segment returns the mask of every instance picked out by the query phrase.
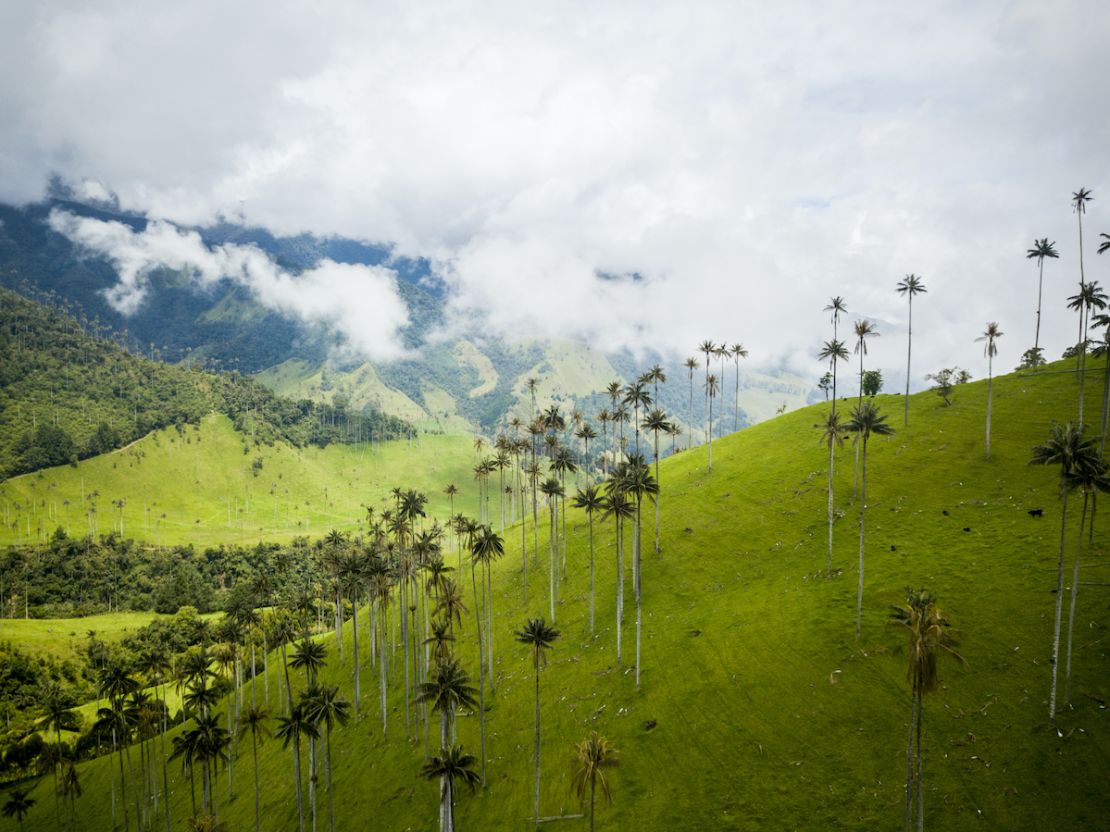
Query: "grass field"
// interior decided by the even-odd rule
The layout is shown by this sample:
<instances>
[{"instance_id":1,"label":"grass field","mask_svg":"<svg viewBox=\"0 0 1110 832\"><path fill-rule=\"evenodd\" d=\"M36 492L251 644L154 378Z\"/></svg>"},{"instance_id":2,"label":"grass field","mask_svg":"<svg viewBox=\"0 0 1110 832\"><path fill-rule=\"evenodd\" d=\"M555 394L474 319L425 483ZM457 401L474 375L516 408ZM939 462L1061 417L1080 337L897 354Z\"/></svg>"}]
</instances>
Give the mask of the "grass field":
<instances>
[{"instance_id":1,"label":"grass field","mask_svg":"<svg viewBox=\"0 0 1110 832\"><path fill-rule=\"evenodd\" d=\"M297 535L320 536L332 528L352 531L366 516L365 506L386 507L391 487L399 485L428 493L430 514L442 518L449 512L443 488L452 481L460 488L455 511L476 511L476 491L471 470L475 460L470 438L459 435L421 435L417 440L300 449L284 444L255 447L234 430L226 416L211 415L198 426L158 431L122 450L81 462L75 467L63 466L11 479L0 486L0 507L3 511L0 544L40 540L60 526L74 536L118 530L121 516L126 537L163 544L194 543L199 545L289 539ZM114 502L123 499L122 510Z\"/></svg>"},{"instance_id":2,"label":"grass field","mask_svg":"<svg viewBox=\"0 0 1110 832\"><path fill-rule=\"evenodd\" d=\"M645 516L643 688L637 692L631 668L635 636L631 587L626 594L623 667L615 663L614 547L610 523L597 525L597 633L587 625L587 525L573 511L568 529L570 572L556 616L561 635L541 676L543 729L541 814L566 818L545 828L586 829L571 788L573 744L597 729L620 749L620 768L609 772L615 805L598 808L598 829L891 829L901 827L909 699L904 632L887 625L889 605L901 603L907 586L931 588L959 631L966 666L941 659L941 688L925 699L925 824L932 829L1088 830L1103 827L1108 813L1110 655L1105 522L1100 514L1093 548L1083 552L1070 706L1059 715L1060 738L1048 726L1047 697L1060 516L1057 469L1028 466L1031 446L1046 439L1052 421L1069 419L1076 404L1076 380L1056 364L1043 374L996 379L991 460L984 456L985 382L960 386L948 408L931 392L913 396L909 428L902 428L901 397L881 396L878 403L898 433L869 445L865 596L862 639L854 638L859 505L852 497L853 455L849 447L837 454L835 565L843 574L825 580L825 453L813 428L829 405L804 408L714 443L711 474L705 447L681 454L662 465L662 554L653 554ZM495 694L488 697L487 786L458 800L458 830L523 829L531 825L534 680L529 654L512 636L526 618L548 615L546 522L541 514L538 561L529 544L529 599L523 600L519 528L512 529L494 577ZM333 735L337 829L421 830L435 827L438 785L419 779L424 737L404 740L404 704L398 684L391 690L388 737L383 737L376 705L376 671L363 669L362 719ZM263 829L296 829L291 752L270 741L261 759ZM107 759L83 765L80 829L112 829ZM253 826L250 751L240 749L233 800L221 775L220 811L230 830ZM47 777L34 790L39 803L27 820L27 830L53 829L53 802ZM351 696L350 626L342 662L332 642L326 676ZM171 766L174 817L188 816L188 782ZM462 658L476 676L472 609L460 638ZM477 754L478 720L460 717L459 739ZM1080 512L1069 511L1068 576ZM1090 383L1087 412L1097 411L1102 384Z\"/></svg>"}]
</instances>

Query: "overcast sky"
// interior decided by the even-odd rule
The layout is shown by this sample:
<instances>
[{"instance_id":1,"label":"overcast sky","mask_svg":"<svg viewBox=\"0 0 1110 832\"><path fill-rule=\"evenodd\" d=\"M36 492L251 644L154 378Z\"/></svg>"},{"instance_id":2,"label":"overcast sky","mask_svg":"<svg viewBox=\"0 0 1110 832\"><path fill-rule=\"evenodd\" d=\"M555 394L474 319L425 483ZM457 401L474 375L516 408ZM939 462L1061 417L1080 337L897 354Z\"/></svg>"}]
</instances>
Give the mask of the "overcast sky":
<instances>
[{"instance_id":1,"label":"overcast sky","mask_svg":"<svg viewBox=\"0 0 1110 832\"><path fill-rule=\"evenodd\" d=\"M38 200L51 175L173 224L201 224L237 215L279 233L310 231L394 244L400 254L428 256L450 287L457 324L486 332L585 338L604 348L650 345L688 355L703 338L745 342L754 361L820 373L813 356L830 331L823 307L831 294L844 295L850 312L880 321L873 361L894 377L904 367L905 307L894 284L910 271L922 276L930 292L915 303L915 376L953 362L985 375L981 346L972 342L990 319L1002 324L999 365L1010 369L1033 338L1037 270L1024 254L1036 236L1055 240L1061 256L1046 267L1043 342L1054 359L1076 329L1062 302L1078 281L1076 221L1068 197L1081 186L1095 192L1087 217L1087 276L1110 285L1110 257L1094 255L1097 233L1110 231L1110 6L1104 0L928 3L521 2L359 3L221 3L7 3L0 8L0 200ZM300 291L281 273L259 279L239 251L195 252L198 270L231 268L270 305L307 319L342 313L320 297L359 286L378 332L359 347L385 361L392 327L403 325L387 270L341 272L323 263ZM79 228L62 216L55 225L138 269L178 232L164 224L158 241L121 238L113 229ZM121 267L120 303L142 302ZM189 257L185 239L173 256Z\"/></svg>"}]
</instances>

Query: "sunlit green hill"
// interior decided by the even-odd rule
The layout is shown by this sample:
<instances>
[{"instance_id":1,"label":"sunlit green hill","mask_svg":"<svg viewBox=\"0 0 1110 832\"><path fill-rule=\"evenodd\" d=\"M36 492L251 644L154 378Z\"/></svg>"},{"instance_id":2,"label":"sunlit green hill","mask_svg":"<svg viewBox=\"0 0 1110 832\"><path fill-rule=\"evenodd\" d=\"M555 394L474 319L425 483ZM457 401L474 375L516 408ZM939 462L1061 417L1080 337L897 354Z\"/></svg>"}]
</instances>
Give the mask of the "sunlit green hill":
<instances>
[{"instance_id":1,"label":"sunlit green hill","mask_svg":"<svg viewBox=\"0 0 1110 832\"><path fill-rule=\"evenodd\" d=\"M321 536L332 528L353 531L366 517L366 506L383 507L392 487L401 481L428 494L431 514L446 518L449 507L443 488L454 481L463 493L456 500L456 510L473 512L477 500L471 471L475 458L470 439L464 436L419 435L417 439L298 448L280 441L272 445L254 444L223 415L211 414L199 424L159 430L125 448L68 466L61 466L10 479L0 486L0 506L4 520L0 543L38 542L61 526L72 538L121 530L126 537L162 544L207 544L289 539L301 535Z\"/></svg>"},{"instance_id":2,"label":"sunlit green hill","mask_svg":"<svg viewBox=\"0 0 1110 832\"><path fill-rule=\"evenodd\" d=\"M905 587L932 589L958 631L966 666L941 658L939 690L925 698L925 826L934 829L1088 830L1103 827L1108 813L1110 661L1110 600L1104 513L1099 514L1092 547L1083 551L1070 699L1058 720L1062 738L1050 730L1046 708L1060 518L1057 469L1028 466L1031 448L1076 410L1077 384L1059 363L1036 375L1013 375L995 380L991 460L984 459L985 382L959 386L948 408L931 392L913 396L909 427L903 427L900 397L878 398L897 434L873 439L869 448L865 594L862 638L854 638L859 532L850 446L836 454L835 578L824 578L826 456L814 427L829 407L823 404L785 415L714 443L711 474L704 446L662 463L662 554L652 553L650 516L645 516L643 687L637 691L631 666L636 641L630 580L626 596L623 667L615 663L614 547L611 522L597 522L597 633L587 631L587 523L571 512L569 574L554 622L562 633L542 674L542 815L565 818L551 828L586 829L570 787L574 743L599 730L620 750L620 767L609 772L615 804L598 809L598 829L901 829L910 702L904 632L888 625L889 606L905 601ZM523 600L519 527L507 530L507 549L494 574L495 695L488 696L487 785L458 796L457 829L525 829L531 824L534 679L529 652L512 637L527 617L547 616L547 518L540 514L538 561L528 525L529 597ZM377 670L369 667L363 630L362 719L332 737L338 830L435 829L438 786L418 778L425 750L422 730L406 741L400 645L393 666L386 738L377 711ZM296 829L291 752L270 741L261 748L263 829ZM108 759L81 765L80 829L112 829ZM219 777L219 815L229 830L253 828L250 748L240 747L235 764L235 797L229 800L225 773ZM350 624L342 660L330 638L326 677L352 696ZM53 800L49 776L38 784L27 830L54 829ZM176 763L171 766L175 830L189 815L189 786ZM460 639L463 661L477 677L472 595ZM459 740L475 754L479 745L477 716L459 719ZM1087 413L1097 415L1102 366L1098 363L1088 384ZM1081 502L1072 499L1067 541L1069 578ZM416 486L421 469L412 465L396 483ZM278 710L277 673L271 672L270 706ZM224 494L216 494L208 510L215 516ZM327 823L323 794L317 828Z\"/></svg>"}]
</instances>

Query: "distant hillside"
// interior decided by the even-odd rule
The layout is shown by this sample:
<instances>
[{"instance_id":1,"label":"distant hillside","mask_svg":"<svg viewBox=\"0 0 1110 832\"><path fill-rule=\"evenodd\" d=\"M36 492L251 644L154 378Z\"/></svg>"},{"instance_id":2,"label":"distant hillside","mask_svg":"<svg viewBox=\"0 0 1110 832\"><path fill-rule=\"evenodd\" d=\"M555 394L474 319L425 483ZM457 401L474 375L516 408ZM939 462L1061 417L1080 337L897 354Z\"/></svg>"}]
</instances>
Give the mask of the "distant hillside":
<instances>
[{"instance_id":1,"label":"distant hillside","mask_svg":"<svg viewBox=\"0 0 1110 832\"><path fill-rule=\"evenodd\" d=\"M0 477L70 463L124 446L160 427L198 423L209 412L225 413L252 442L269 444L279 439L298 447L362 440L372 435L382 439L403 434L409 428L402 420L385 415L368 404L353 409L341 400L320 404L280 397L264 386L237 373L217 374L137 357L109 338L101 325L76 318L0 288Z\"/></svg>"},{"instance_id":2,"label":"distant hillside","mask_svg":"<svg viewBox=\"0 0 1110 832\"><path fill-rule=\"evenodd\" d=\"M608 402L601 394L610 380L628 381L663 357L657 355L603 354L581 343L530 340L525 332L520 342L510 344L498 338L472 336L441 341L427 337L444 318L444 289L424 261L395 257L389 247L344 239L309 236L277 237L263 230L226 223L196 230L207 245L255 245L294 274L327 258L343 264L387 265L395 271L410 323L400 334L412 357L389 363L372 364L336 353L334 335L322 327L301 324L262 306L245 290L225 281L203 291L185 274L162 268L149 275L150 289L142 306L130 317L121 316L107 301L104 292L118 281L110 262L85 252L45 222L51 210L57 209L142 230L147 219L61 198L20 208L0 204L0 285L23 292L51 293L62 303L78 303L90 324L109 325L134 349L146 355L152 349L170 362L189 360L253 375L279 392L330 404L341 395L357 405L367 404L428 429L493 433L514 414L527 416L531 401L524 387L526 379L536 377L543 400L569 410L595 411ZM789 410L805 404L814 391L814 381L785 374L742 372L739 418L733 418L733 364L728 361L722 391L725 419L717 422L721 433L770 417L786 403ZM691 418L685 371L677 361L668 370L673 383L661 391L661 405L689 432ZM704 432L705 410L700 371L696 374L692 424Z\"/></svg>"}]
</instances>

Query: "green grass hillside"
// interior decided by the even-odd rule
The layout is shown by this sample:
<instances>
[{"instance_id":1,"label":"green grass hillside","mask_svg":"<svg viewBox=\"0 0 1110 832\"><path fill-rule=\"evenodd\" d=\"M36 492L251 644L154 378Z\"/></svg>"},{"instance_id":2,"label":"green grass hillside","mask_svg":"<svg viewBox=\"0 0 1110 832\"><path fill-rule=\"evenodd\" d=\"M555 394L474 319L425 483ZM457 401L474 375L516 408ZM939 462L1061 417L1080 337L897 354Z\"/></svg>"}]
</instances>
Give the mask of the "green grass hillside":
<instances>
[{"instance_id":1,"label":"green grass hillside","mask_svg":"<svg viewBox=\"0 0 1110 832\"><path fill-rule=\"evenodd\" d=\"M906 586L931 588L959 631L967 667L941 660L941 689L925 699L925 820L930 829L1093 829L1105 824L1110 752L1106 704L1110 696L1106 535L1096 530L1094 547L1083 554L1070 709L1060 714L1061 739L1049 730L1046 707L1060 511L1057 470L1028 466L1030 448L1075 411L1075 377L1055 365L1043 373L995 380L991 461L984 459L985 382L958 387L950 408L929 392L913 396L909 428L902 428L900 397L879 397L897 434L870 443L866 588L862 639L854 639L858 505L852 500L852 451L837 454L836 566L844 572L830 581L818 576L825 563L825 456L814 429L828 405L805 408L714 443L712 474L702 447L662 464L663 553L644 548L643 688L637 693L630 667L635 635L631 591L627 592L624 668L615 666L613 539L608 522L597 525L597 634L587 631L586 525L580 515L570 517L570 573L555 625L563 632L542 675L542 815L559 816L581 812L570 792L572 745L597 729L620 749L620 768L609 772L615 804L598 810L598 829L891 829L901 827L909 701L904 633L887 625L889 606L903 601ZM458 830L523 829L530 826L534 689L530 656L512 637L526 617L547 615L545 522L541 521L541 561L530 565L529 601L522 601L518 528L494 577L496 693L488 702L488 786L458 800ZM335 733L337 829L435 829L437 785L418 779L424 740L405 741L401 688L392 691L389 738L384 739L377 716L375 674L363 674L363 719ZM296 829L291 752L269 741L262 755L264 829ZM109 760L82 765L81 829L110 829ZM220 813L230 830L253 825L250 751L242 748L236 764L236 797L230 801L221 775ZM42 779L27 830L53 829L50 779ZM327 676L351 696L349 631L343 663L331 643ZM171 769L176 829L188 814L189 789L176 764ZM461 636L463 661L476 677L472 614ZM459 740L477 754L478 720L460 718ZM1074 510L1069 531L1069 571L1080 513ZM1088 409L1095 410L1102 384L1090 383ZM585 820L567 819L556 828L584 829Z\"/></svg>"},{"instance_id":2,"label":"green grass hillside","mask_svg":"<svg viewBox=\"0 0 1110 832\"><path fill-rule=\"evenodd\" d=\"M199 424L157 431L123 449L79 462L76 466L61 466L10 479L0 486L0 506L5 514L0 543L40 541L60 526L75 537L118 531L121 509L113 502L121 499L124 536L162 544L207 544L289 539L298 535L320 536L332 528L351 531L367 515L364 506L384 507L392 487L400 482L428 493L430 514L446 518L449 506L442 489L451 481L460 487L455 511L476 512L476 490L471 469L475 461L470 439L462 436L421 436L411 443L403 440L370 444L298 448L282 442L254 446L225 416L212 414Z\"/></svg>"}]
</instances>

